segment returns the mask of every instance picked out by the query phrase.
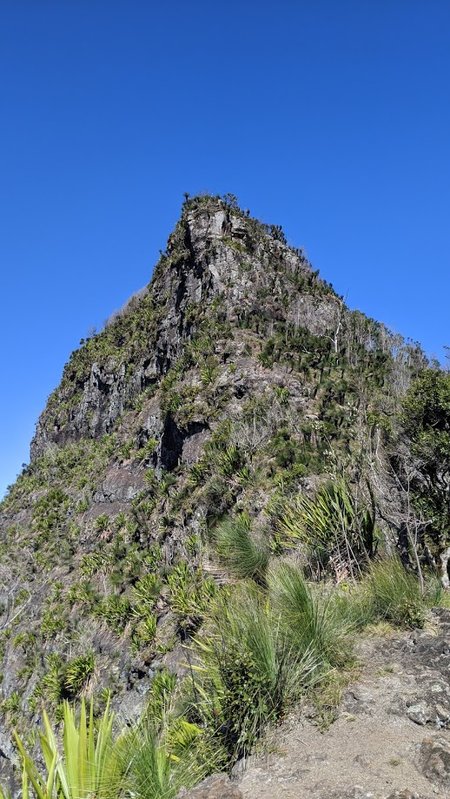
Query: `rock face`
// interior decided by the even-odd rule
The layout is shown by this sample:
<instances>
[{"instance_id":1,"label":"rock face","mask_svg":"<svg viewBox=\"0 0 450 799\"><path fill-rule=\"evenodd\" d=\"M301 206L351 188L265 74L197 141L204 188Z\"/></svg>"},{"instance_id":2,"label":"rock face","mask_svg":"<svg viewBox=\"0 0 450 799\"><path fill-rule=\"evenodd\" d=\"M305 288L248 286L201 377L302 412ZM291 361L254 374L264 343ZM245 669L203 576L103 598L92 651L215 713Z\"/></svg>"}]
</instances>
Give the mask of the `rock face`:
<instances>
[{"instance_id":1,"label":"rock face","mask_svg":"<svg viewBox=\"0 0 450 799\"><path fill-rule=\"evenodd\" d=\"M279 795L290 799L407 799L431 799L436 796L447 797L450 792L450 720L447 714L450 700L450 610L433 611L433 620L431 629L381 640L368 638L361 642L359 654L362 664L360 681L349 686L344 693L337 720L325 731L320 732L315 723L299 713L293 714L272 734L267 743L268 755L251 757L238 781L244 799L268 799ZM421 706L422 714L412 716L410 712L412 706Z\"/></svg>"},{"instance_id":2,"label":"rock face","mask_svg":"<svg viewBox=\"0 0 450 799\"><path fill-rule=\"evenodd\" d=\"M125 309L122 317L146 310L139 350L122 336L116 336L116 351L108 357L87 359L81 375L73 358L66 368L62 385L52 397L49 406L40 419L31 447L32 459L38 458L52 442L59 444L81 436L96 436L112 431L115 422L133 398L164 375L180 354L184 343L192 337L200 311L220 301L222 319L239 326L253 316L262 318L269 326L277 321L285 321L306 327L314 335L324 335L335 329L341 310L341 300L331 291L321 292L325 285L315 279L308 263L301 253L294 253L281 242L266 235L253 220L243 219L229 208L211 203L186 212L168 243L167 252L156 269L154 279L147 292ZM302 279L321 288L319 292L300 294L288 290ZM112 327L122 327L120 317L112 321ZM61 417L61 406L70 405L68 412ZM102 333L96 348L100 357ZM130 371L130 356L133 360Z\"/></svg>"},{"instance_id":3,"label":"rock face","mask_svg":"<svg viewBox=\"0 0 450 799\"><path fill-rule=\"evenodd\" d=\"M338 466L374 506L386 537L396 537L396 516L402 500L386 469L380 418L392 411L415 371L424 363L423 355L362 314L350 311L333 289L314 272L302 252L288 247L279 228L254 221L229 198L199 197L187 201L147 289L132 298L99 334L83 342L71 357L40 418L31 447L31 462L0 507L0 654L3 660L0 711L0 749L9 757L11 724L24 728L39 717L41 698L54 709L61 700L111 689L116 706L126 719L137 718L156 672L165 666L182 671L181 645L198 622L199 610L219 579L208 532L223 514L248 511L260 533L271 535L269 507L274 496L309 490ZM439 717L444 725L447 699L436 693L436 704L414 700L409 712L427 723Z\"/></svg>"}]
</instances>

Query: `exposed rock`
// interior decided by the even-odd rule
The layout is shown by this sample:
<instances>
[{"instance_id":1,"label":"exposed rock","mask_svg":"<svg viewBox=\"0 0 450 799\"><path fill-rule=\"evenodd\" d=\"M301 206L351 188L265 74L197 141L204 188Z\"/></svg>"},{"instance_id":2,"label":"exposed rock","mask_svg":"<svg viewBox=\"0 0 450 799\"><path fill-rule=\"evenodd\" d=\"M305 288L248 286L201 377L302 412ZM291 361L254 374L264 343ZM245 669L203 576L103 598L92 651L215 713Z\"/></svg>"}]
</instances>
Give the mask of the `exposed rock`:
<instances>
[{"instance_id":1,"label":"exposed rock","mask_svg":"<svg viewBox=\"0 0 450 799\"><path fill-rule=\"evenodd\" d=\"M362 661L361 678L345 690L337 719L326 731L320 732L312 719L308 720L302 712L294 713L268 736L265 748L270 754L253 756L235 772L244 799L271 799L282 795L286 799L414 799L430 799L437 796L446 796L450 790L450 734L442 720L443 710L438 701L450 693L450 656L448 652L450 611L439 609L434 614L434 630L393 636L384 640L367 638L361 642L359 653ZM423 739L423 726L440 731ZM440 652L440 657L433 659L429 652Z\"/></svg>"},{"instance_id":2,"label":"exposed rock","mask_svg":"<svg viewBox=\"0 0 450 799\"><path fill-rule=\"evenodd\" d=\"M440 735L435 735L423 740L420 750L420 767L427 778L444 786L450 791L450 740Z\"/></svg>"}]
</instances>

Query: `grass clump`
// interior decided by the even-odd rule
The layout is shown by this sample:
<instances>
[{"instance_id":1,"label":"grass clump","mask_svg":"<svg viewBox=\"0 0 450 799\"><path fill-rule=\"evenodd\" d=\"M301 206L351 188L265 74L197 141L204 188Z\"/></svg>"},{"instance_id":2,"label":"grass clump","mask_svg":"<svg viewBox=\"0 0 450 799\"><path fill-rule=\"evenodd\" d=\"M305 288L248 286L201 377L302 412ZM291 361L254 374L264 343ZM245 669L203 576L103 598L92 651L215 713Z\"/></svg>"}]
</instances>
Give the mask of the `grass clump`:
<instances>
[{"instance_id":1,"label":"grass clump","mask_svg":"<svg viewBox=\"0 0 450 799\"><path fill-rule=\"evenodd\" d=\"M411 628L424 626L427 607L427 596L422 594L419 582L414 574L406 570L398 557L376 561L371 564L368 572L361 582L359 588L362 598L359 605L363 613L363 618L367 614L368 622L382 620L387 621L397 626Z\"/></svg>"},{"instance_id":2,"label":"grass clump","mask_svg":"<svg viewBox=\"0 0 450 799\"><path fill-rule=\"evenodd\" d=\"M292 647L301 652L313 651L322 668L344 665L349 658L351 625L345 615L341 613L334 599L334 594L312 589L305 579L301 569L292 563L280 561L271 567L268 574L268 584L269 594L273 608L277 612L285 630L285 634Z\"/></svg>"},{"instance_id":3,"label":"grass clump","mask_svg":"<svg viewBox=\"0 0 450 799\"><path fill-rule=\"evenodd\" d=\"M231 761L249 752L266 724L279 718L287 708L301 696L307 685L314 681L319 664L317 656L311 649L299 650L291 644L278 615L267 601L266 595L255 586L241 585L230 595L222 596L215 606L205 633L197 635L194 646L196 661L194 665L194 697L196 701L196 710L202 723L217 734Z\"/></svg>"},{"instance_id":4,"label":"grass clump","mask_svg":"<svg viewBox=\"0 0 450 799\"><path fill-rule=\"evenodd\" d=\"M214 533L214 541L219 557L233 576L239 579L252 578L257 582L263 583L269 560L269 548L267 543L262 540L256 540L252 535L249 515L243 513L236 517L226 519L217 526Z\"/></svg>"}]
</instances>

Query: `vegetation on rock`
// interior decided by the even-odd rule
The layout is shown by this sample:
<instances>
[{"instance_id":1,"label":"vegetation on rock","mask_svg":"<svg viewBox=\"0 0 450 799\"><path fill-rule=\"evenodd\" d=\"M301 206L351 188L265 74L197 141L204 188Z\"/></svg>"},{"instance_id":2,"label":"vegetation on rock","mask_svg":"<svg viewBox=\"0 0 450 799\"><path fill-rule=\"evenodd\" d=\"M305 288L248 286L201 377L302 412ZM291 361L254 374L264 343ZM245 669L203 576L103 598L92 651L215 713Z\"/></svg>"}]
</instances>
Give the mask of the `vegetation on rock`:
<instances>
[{"instance_id":1,"label":"vegetation on rock","mask_svg":"<svg viewBox=\"0 0 450 799\"><path fill-rule=\"evenodd\" d=\"M38 423L30 461L0 506L0 541L2 574L0 748L14 760L10 739L12 726L23 770L23 792L35 797L77 797L70 748L75 740L94 749L107 733L108 778L83 786L84 795L167 797L249 752L268 723L277 721L300 698L332 695L352 664L352 640L365 628L380 621L407 627L423 626L429 606L440 601L439 577L446 583L449 557L450 379L447 372L429 365L419 346L407 343L380 324L352 310L312 268L301 251L289 247L280 228L261 224L239 209L235 198L203 196L185 199L182 215L155 270L152 282L73 354ZM66 732L59 750L58 733L45 716L43 746L46 775L35 756L42 704ZM123 735L114 725L123 717L129 728ZM87 720L84 699L91 703Z\"/></svg>"}]
</instances>

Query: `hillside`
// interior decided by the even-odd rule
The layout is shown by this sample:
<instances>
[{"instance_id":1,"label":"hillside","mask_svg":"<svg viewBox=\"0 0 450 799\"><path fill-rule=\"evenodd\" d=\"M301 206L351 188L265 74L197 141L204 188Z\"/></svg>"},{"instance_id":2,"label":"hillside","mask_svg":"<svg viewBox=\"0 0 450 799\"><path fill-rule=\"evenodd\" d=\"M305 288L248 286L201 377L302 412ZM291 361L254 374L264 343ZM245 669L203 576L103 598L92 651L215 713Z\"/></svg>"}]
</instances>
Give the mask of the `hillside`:
<instances>
[{"instance_id":1,"label":"hillside","mask_svg":"<svg viewBox=\"0 0 450 799\"><path fill-rule=\"evenodd\" d=\"M39 721L42 702L58 716L63 701L92 695L100 711L108 689L116 709L128 723L135 722L144 709L156 674L186 673L186 648L199 629L211 600L248 575L261 587L267 560L293 551L314 581L324 576L338 583L359 575L362 558L383 551L392 553L405 534L405 513L411 502L394 468L393 453L403 450L396 439L400 404L413 379L428 365L422 351L359 312L348 310L342 297L312 269L303 252L288 246L280 227L260 223L239 209L233 197L189 197L147 288L134 297L96 335L82 342L70 359L39 420L31 447L31 461L0 506L2 700L0 706L0 747L6 772L13 754L10 729L16 724L24 733ZM324 546L292 533L298 497L313 497L332 479L350 525L343 535L332 535ZM226 548L227 523L241 524L241 537L251 542L254 564L247 573Z\"/></svg>"}]
</instances>

